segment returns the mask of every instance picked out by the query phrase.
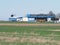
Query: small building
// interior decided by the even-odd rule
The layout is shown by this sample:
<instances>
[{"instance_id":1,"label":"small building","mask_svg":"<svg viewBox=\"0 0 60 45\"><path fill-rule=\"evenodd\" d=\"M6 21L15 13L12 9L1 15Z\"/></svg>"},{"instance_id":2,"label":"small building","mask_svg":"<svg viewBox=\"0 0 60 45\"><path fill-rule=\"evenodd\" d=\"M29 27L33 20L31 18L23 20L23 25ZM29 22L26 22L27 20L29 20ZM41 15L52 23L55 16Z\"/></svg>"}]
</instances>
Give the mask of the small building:
<instances>
[{"instance_id":1,"label":"small building","mask_svg":"<svg viewBox=\"0 0 60 45\"><path fill-rule=\"evenodd\" d=\"M10 16L9 21L16 21L17 18L15 17L11 17Z\"/></svg>"},{"instance_id":2,"label":"small building","mask_svg":"<svg viewBox=\"0 0 60 45\"><path fill-rule=\"evenodd\" d=\"M17 19L17 17L12 14L9 18L9 21L16 21Z\"/></svg>"},{"instance_id":3,"label":"small building","mask_svg":"<svg viewBox=\"0 0 60 45\"><path fill-rule=\"evenodd\" d=\"M13 21L22 22L28 22L28 17L11 17L10 16L9 21Z\"/></svg>"},{"instance_id":4,"label":"small building","mask_svg":"<svg viewBox=\"0 0 60 45\"><path fill-rule=\"evenodd\" d=\"M28 18L28 22L36 22L35 19L36 18Z\"/></svg>"},{"instance_id":5,"label":"small building","mask_svg":"<svg viewBox=\"0 0 60 45\"><path fill-rule=\"evenodd\" d=\"M24 17L17 17L17 21L20 22L24 20L22 18Z\"/></svg>"},{"instance_id":6,"label":"small building","mask_svg":"<svg viewBox=\"0 0 60 45\"><path fill-rule=\"evenodd\" d=\"M60 23L60 19L59 17L59 21Z\"/></svg>"},{"instance_id":7,"label":"small building","mask_svg":"<svg viewBox=\"0 0 60 45\"><path fill-rule=\"evenodd\" d=\"M23 16L22 21L27 22L28 22L28 17L24 17Z\"/></svg>"}]
</instances>

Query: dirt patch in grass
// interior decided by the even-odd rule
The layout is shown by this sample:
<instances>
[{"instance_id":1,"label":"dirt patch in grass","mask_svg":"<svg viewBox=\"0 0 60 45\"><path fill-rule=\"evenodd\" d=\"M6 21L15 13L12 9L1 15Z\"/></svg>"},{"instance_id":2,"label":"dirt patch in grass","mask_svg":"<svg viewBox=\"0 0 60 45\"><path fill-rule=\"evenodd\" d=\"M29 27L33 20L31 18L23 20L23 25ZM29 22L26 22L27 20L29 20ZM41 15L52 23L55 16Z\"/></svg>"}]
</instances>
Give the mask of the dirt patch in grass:
<instances>
[{"instance_id":1,"label":"dirt patch in grass","mask_svg":"<svg viewBox=\"0 0 60 45\"><path fill-rule=\"evenodd\" d=\"M6 42L15 42L26 43L24 42L30 43L34 43L32 44L40 43L38 44L43 43L52 43L50 44L55 43L59 45L60 43L60 41L58 41L54 40L54 34L53 33L49 35L53 37L48 37L50 36L46 37L45 37L41 35L38 36L38 34L33 32L29 33L29 35L28 37L27 35L28 33L24 32L22 36L18 37L16 36L12 37L14 36L3 36L7 34L10 35L8 34L13 35L18 35L16 34L21 35L17 32L11 32L13 33L6 32L8 33L4 32L0 32L0 34L4 34L2 35L0 35L0 43L1 41Z\"/></svg>"},{"instance_id":2,"label":"dirt patch in grass","mask_svg":"<svg viewBox=\"0 0 60 45\"><path fill-rule=\"evenodd\" d=\"M60 24L26 24L28 23L24 24L17 24L5 23L0 23L0 26L60 26Z\"/></svg>"},{"instance_id":3,"label":"dirt patch in grass","mask_svg":"<svg viewBox=\"0 0 60 45\"><path fill-rule=\"evenodd\" d=\"M47 30L50 31L60 31L60 30Z\"/></svg>"}]
</instances>

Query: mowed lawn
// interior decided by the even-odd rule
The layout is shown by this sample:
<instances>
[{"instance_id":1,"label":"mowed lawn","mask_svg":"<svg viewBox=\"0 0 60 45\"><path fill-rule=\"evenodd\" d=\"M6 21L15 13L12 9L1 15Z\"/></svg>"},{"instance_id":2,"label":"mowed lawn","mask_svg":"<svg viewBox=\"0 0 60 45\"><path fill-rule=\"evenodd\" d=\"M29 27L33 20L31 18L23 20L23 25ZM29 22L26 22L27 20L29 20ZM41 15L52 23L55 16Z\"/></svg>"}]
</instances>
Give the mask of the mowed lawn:
<instances>
[{"instance_id":1,"label":"mowed lawn","mask_svg":"<svg viewBox=\"0 0 60 45\"><path fill-rule=\"evenodd\" d=\"M60 26L0 26L0 45L60 45Z\"/></svg>"}]
</instances>

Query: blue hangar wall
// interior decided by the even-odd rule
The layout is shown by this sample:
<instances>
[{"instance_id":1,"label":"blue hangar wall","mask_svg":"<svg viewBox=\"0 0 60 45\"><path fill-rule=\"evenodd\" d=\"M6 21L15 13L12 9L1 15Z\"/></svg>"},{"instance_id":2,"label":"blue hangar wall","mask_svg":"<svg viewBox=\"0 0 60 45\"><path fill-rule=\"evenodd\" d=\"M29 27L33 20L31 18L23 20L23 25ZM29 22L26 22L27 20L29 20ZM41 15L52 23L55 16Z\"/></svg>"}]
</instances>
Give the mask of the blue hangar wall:
<instances>
[{"instance_id":1,"label":"blue hangar wall","mask_svg":"<svg viewBox=\"0 0 60 45\"><path fill-rule=\"evenodd\" d=\"M55 15L43 14L27 14L28 19L29 19L30 22L31 20L28 18L34 18L34 20L31 21L48 21L47 20L48 18L52 18L51 19L55 18Z\"/></svg>"}]
</instances>

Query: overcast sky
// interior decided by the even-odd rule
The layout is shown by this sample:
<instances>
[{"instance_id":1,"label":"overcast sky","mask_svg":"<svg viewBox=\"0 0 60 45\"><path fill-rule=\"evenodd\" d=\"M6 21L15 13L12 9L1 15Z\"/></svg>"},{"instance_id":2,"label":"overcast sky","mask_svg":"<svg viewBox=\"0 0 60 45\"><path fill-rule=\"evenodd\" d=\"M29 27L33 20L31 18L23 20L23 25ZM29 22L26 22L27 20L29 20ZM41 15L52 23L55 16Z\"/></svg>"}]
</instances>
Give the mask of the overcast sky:
<instances>
[{"instance_id":1,"label":"overcast sky","mask_svg":"<svg viewBox=\"0 0 60 45\"><path fill-rule=\"evenodd\" d=\"M60 13L60 0L0 0L0 20L8 20L8 19L12 13L13 14L16 16L20 16L18 17L22 16L26 16L26 14L30 13L34 14L35 13L39 14L37 13L47 13L52 10L55 14Z\"/></svg>"}]
</instances>

